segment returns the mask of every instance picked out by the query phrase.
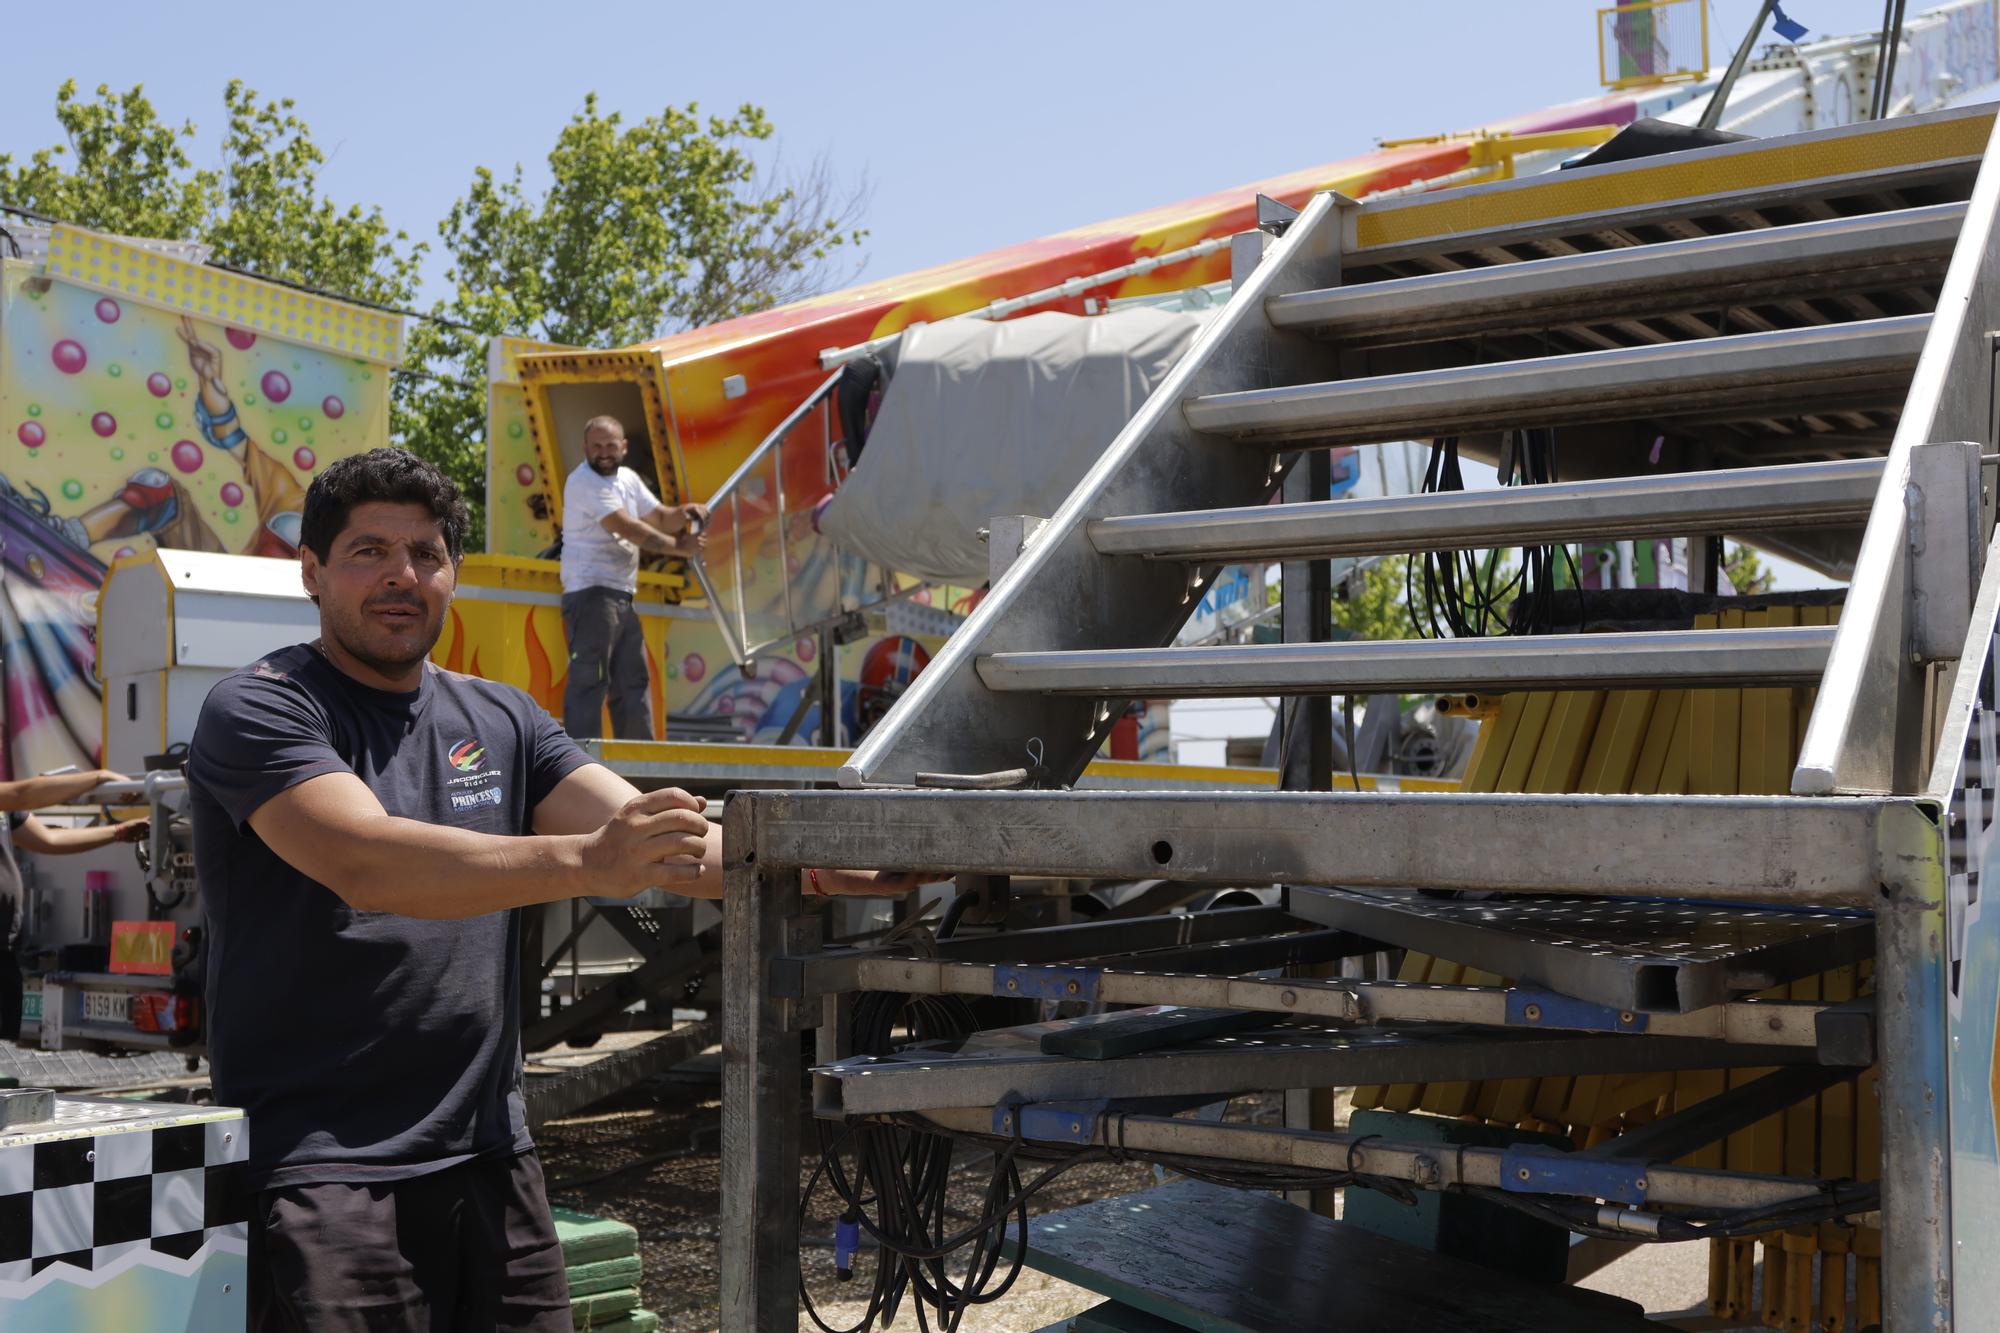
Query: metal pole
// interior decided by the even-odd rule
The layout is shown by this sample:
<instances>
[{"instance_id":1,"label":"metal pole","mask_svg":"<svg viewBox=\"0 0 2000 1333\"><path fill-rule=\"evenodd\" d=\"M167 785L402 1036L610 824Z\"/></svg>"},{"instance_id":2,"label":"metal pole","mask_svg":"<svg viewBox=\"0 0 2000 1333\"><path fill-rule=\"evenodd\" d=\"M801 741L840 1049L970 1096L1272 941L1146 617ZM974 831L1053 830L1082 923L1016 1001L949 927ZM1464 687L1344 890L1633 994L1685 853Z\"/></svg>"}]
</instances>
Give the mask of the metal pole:
<instances>
[{"instance_id":1,"label":"metal pole","mask_svg":"<svg viewBox=\"0 0 2000 1333\"><path fill-rule=\"evenodd\" d=\"M1706 130L1717 129L1730 94L1776 4L1776 0L1763 0L1756 17L1738 47L1722 79L1713 92L1698 123L1699 128Z\"/></svg>"},{"instance_id":2,"label":"metal pole","mask_svg":"<svg viewBox=\"0 0 2000 1333\"><path fill-rule=\"evenodd\" d=\"M1289 700L1283 705L1285 725L1281 741L1281 789L1300 791L1329 791L1332 774L1332 712L1330 695L1316 694ZM1282 637L1286 643L1325 642L1331 638L1331 568L1326 558L1285 563L1282 572ZM1282 499L1290 505L1330 499L1331 455L1323 448L1307 452L1285 477Z\"/></svg>"},{"instance_id":3,"label":"metal pole","mask_svg":"<svg viewBox=\"0 0 2000 1333\"><path fill-rule=\"evenodd\" d=\"M722 1185L720 1327L750 1333L794 1333L797 1328L799 1177L802 1059L801 1041L788 1022L790 1004L767 994L772 960L784 952L788 923L802 911L796 870L768 871L755 860L756 793L745 793L732 800L724 812Z\"/></svg>"},{"instance_id":4,"label":"metal pole","mask_svg":"<svg viewBox=\"0 0 2000 1333\"><path fill-rule=\"evenodd\" d=\"M1893 889L1886 886L1876 913L1877 951L1876 977L1881 1138L1884 1327L1897 1330L1945 1330L1952 1327L1951 1245L1947 1166L1951 1147L1946 1052L1943 849L1931 846L1932 875L1911 875ZM1922 859L1914 848L1910 861Z\"/></svg>"}]
</instances>

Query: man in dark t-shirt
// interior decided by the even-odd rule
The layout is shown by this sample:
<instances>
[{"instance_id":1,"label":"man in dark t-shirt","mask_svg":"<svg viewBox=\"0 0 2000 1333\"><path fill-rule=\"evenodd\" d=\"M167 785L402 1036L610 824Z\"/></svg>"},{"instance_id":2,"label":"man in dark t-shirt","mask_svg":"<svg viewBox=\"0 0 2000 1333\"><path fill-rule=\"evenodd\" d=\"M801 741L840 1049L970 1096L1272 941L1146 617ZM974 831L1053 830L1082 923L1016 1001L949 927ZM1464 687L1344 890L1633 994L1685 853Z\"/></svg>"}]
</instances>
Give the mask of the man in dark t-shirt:
<instances>
[{"instance_id":1,"label":"man in dark t-shirt","mask_svg":"<svg viewBox=\"0 0 2000 1333\"><path fill-rule=\"evenodd\" d=\"M563 1267L521 1101L518 907L579 895L629 896L655 885L707 898L720 895L719 833L695 798L673 789L643 795L583 754L522 690L445 672L427 662L453 591L467 515L454 484L406 450L382 449L337 462L315 481L303 501L302 580L320 608L321 638L274 654L220 682L205 702L187 761L197 870L209 933L209 1048L217 1097L248 1112L251 1187L250 1316L252 1330L568 1330L571 1320ZM898 892L904 878L819 870L822 892Z\"/></svg>"}]
</instances>

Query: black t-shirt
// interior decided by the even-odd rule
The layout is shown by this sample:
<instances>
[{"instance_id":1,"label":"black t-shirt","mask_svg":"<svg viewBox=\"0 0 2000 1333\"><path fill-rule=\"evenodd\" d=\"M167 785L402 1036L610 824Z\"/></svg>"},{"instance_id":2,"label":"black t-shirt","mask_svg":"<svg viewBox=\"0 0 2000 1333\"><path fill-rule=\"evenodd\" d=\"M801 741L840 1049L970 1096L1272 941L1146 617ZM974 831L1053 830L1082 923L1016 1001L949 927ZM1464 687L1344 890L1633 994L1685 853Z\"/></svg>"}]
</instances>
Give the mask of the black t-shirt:
<instances>
[{"instance_id":1,"label":"black t-shirt","mask_svg":"<svg viewBox=\"0 0 2000 1333\"><path fill-rule=\"evenodd\" d=\"M187 761L196 865L208 939L208 1041L216 1098L249 1113L251 1174L257 1187L405 1178L481 1156L529 1149L521 1095L518 913L509 911L463 920L432 920L351 909L330 890L277 857L250 828L249 817L279 792L323 773L357 773L391 815L501 835L527 835L535 807L587 757L523 690L428 667L418 691L384 692L353 681L307 645L296 645L223 679L204 703Z\"/></svg>"}]
</instances>

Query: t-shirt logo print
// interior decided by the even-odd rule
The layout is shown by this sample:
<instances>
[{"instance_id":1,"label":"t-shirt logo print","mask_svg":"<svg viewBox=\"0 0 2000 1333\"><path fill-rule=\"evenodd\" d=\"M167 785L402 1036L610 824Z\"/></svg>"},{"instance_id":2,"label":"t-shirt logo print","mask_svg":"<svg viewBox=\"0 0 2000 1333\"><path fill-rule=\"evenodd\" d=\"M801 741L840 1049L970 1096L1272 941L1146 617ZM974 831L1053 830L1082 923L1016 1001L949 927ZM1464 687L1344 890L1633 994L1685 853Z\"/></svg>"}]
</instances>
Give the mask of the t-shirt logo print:
<instances>
[{"instance_id":1,"label":"t-shirt logo print","mask_svg":"<svg viewBox=\"0 0 2000 1333\"><path fill-rule=\"evenodd\" d=\"M475 739L467 739L454 746L448 753L447 758L453 767L464 773L475 773L480 771L480 765L486 753L485 748Z\"/></svg>"}]
</instances>

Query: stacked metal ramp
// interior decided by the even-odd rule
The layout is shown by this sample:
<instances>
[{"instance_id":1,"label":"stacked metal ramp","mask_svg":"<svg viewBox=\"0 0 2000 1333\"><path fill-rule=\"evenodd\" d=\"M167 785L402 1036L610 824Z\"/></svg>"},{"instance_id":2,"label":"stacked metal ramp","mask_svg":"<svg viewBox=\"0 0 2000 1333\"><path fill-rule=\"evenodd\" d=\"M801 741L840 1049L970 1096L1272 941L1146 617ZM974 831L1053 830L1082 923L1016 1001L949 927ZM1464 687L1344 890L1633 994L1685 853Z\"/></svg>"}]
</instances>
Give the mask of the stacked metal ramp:
<instances>
[{"instance_id":1,"label":"stacked metal ramp","mask_svg":"<svg viewBox=\"0 0 2000 1333\"><path fill-rule=\"evenodd\" d=\"M1990 523L1980 505L1979 456L1992 445L1993 228L2000 176L1983 170L1991 112L1971 111L1711 150L1372 206L1324 195L1271 236L1244 238L1236 299L842 773L850 792L739 794L727 813L726 957L737 993L764 993L725 1019L725 1325L791 1328L797 1030L820 1026L823 1112L915 1111L952 1132L1102 1142L1219 1159L1357 1169L1428 1188L1475 1187L1594 1201L1636 1235L1678 1209L1773 1207L1833 1196L1817 1161L1768 1172L1680 1161L1814 1097L1880 1057L1884 1298L1890 1328L1950 1319L1951 1266L1942 1127L1926 1109L1955 1074L1942 1043L1943 840L1928 772L1972 703L1952 682L1966 644L1985 665L1976 597ZM1130 697L1471 690L1585 699L1648 691L1815 692L1786 795L1684 795L1699 783L1628 795L1301 792L1227 797L1065 792ZM1277 554L1303 568L1330 556L1673 534L1746 534L1855 577L1837 624L1731 620L1675 631L1187 650L1165 646L1219 564ZM1097 1105L1110 1098L1315 1086L1621 1076L1693 1068L1723 1071L1716 1093L1564 1160L1469 1149L1448 1164L1415 1145L1361 1144L1328 1129L1204 1125ZM808 864L1077 878L1164 875L1203 883L1292 885L1283 919L1055 927L927 953L821 950L794 881ZM841 995L858 989L1217 1007L1289 1016L1281 1025L1104 1063L1004 1051L856 1063L843 1047ZM1268 504L1299 448L1456 433L1475 453L1527 425L1561 428L1567 481L1555 487L1350 504ZM1387 944L1455 960L1456 984L1295 975ZM1875 1001L1755 997L1873 953ZM1590 905L1410 903L1414 889L1562 895ZM1639 926L1730 934L1709 951L1641 943ZM1049 791L912 791L1014 783Z\"/></svg>"}]
</instances>

